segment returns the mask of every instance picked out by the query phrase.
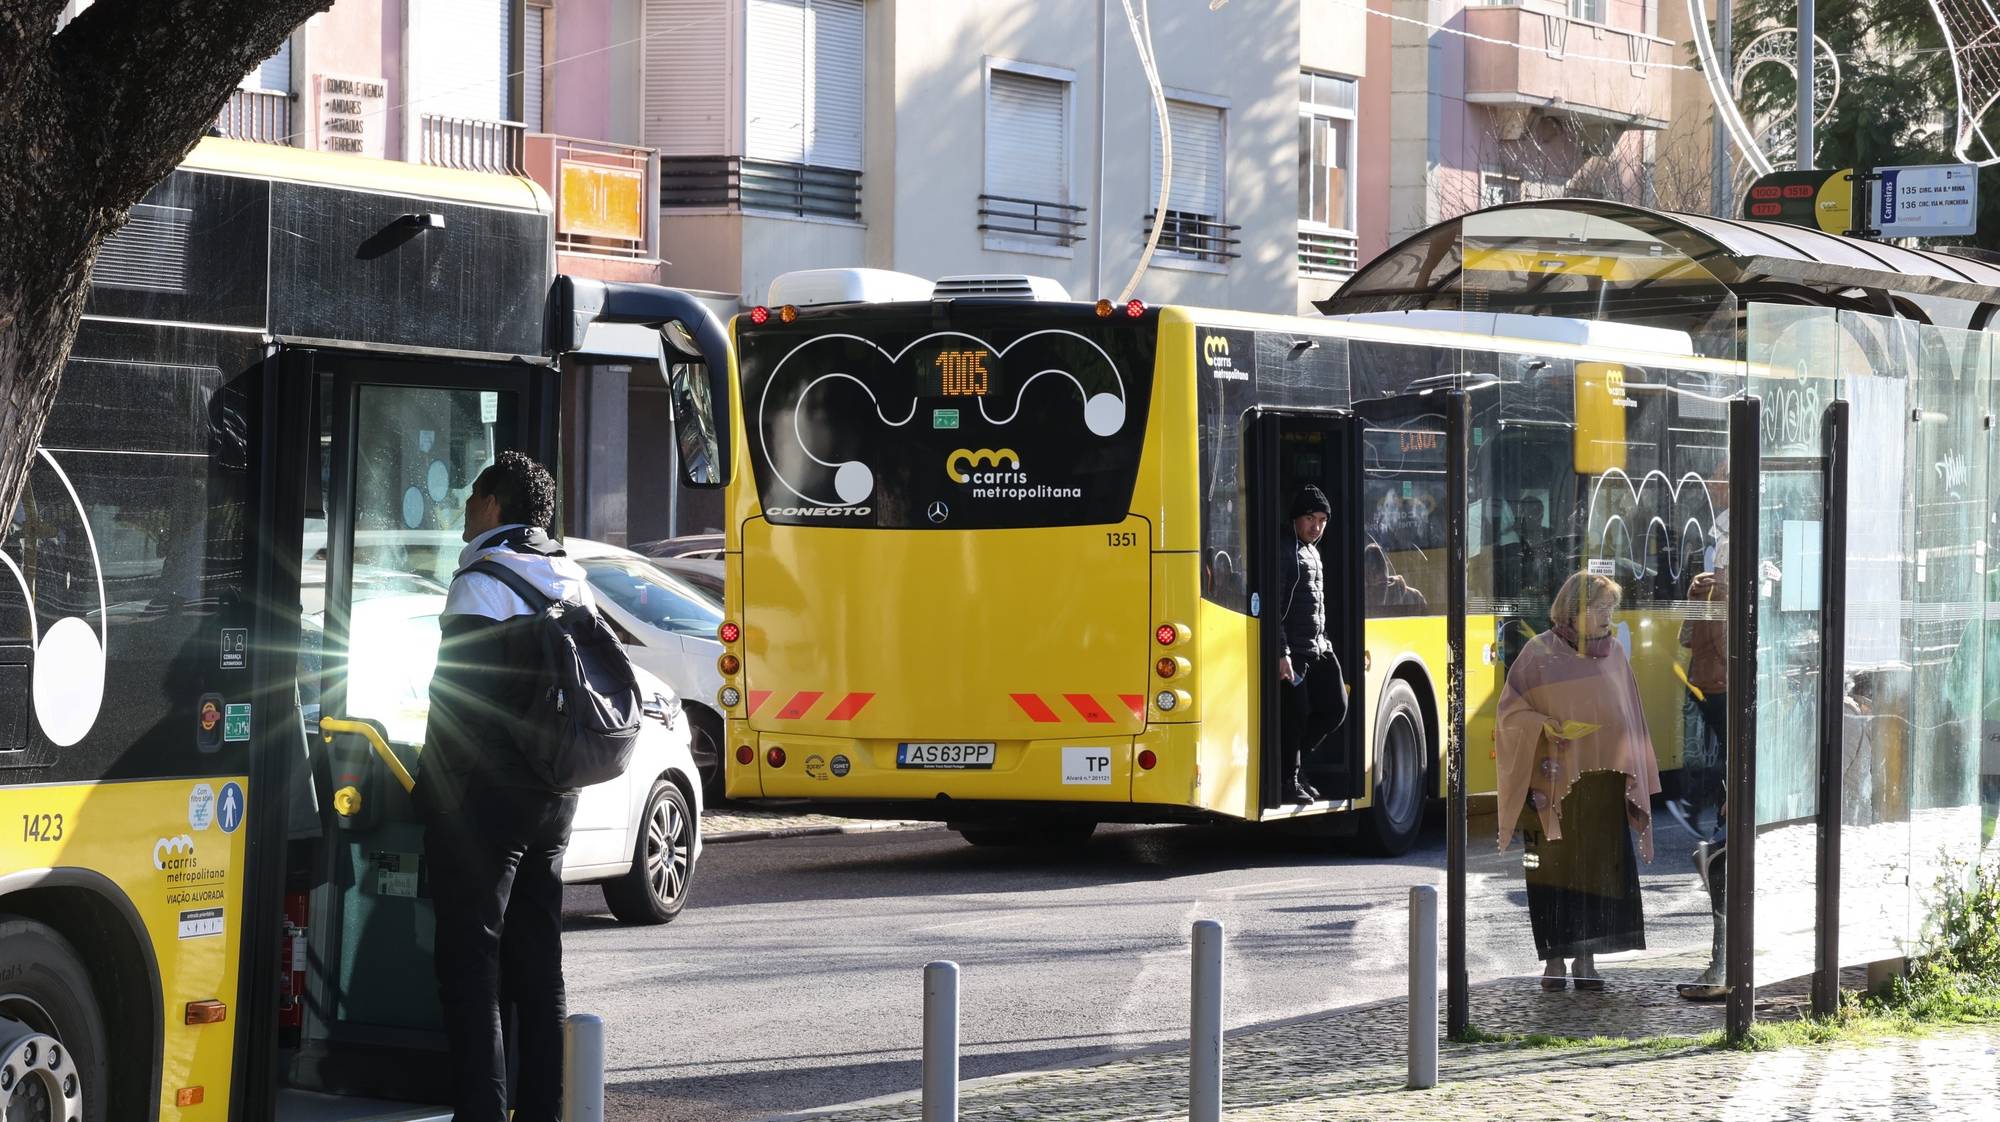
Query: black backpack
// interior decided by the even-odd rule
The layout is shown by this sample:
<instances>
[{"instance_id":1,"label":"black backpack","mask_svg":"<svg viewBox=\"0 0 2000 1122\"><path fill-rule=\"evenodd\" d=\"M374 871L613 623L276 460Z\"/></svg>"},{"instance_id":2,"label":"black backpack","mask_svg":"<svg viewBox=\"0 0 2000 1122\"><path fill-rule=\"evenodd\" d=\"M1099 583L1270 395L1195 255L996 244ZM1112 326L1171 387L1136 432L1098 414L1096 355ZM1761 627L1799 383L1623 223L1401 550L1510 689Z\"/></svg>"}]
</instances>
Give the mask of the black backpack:
<instances>
[{"instance_id":1,"label":"black backpack","mask_svg":"<svg viewBox=\"0 0 2000 1122\"><path fill-rule=\"evenodd\" d=\"M630 763L641 728L643 699L624 645L597 613L579 604L549 598L524 577L494 560L481 560L467 568L499 579L536 611L534 625L542 647L541 688L526 718L528 727L517 739L531 771L552 790L573 790L623 775Z\"/></svg>"}]
</instances>

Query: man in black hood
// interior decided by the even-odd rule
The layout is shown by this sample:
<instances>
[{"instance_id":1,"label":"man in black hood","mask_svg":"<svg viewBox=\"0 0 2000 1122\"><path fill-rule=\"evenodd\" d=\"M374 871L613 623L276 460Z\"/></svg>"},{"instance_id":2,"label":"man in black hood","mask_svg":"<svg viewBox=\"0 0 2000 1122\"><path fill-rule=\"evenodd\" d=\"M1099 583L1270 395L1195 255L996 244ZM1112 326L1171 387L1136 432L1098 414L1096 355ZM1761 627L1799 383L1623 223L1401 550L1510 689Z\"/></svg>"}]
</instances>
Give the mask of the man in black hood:
<instances>
[{"instance_id":1,"label":"man in black hood","mask_svg":"<svg viewBox=\"0 0 2000 1122\"><path fill-rule=\"evenodd\" d=\"M1346 703L1344 679L1327 632L1324 570L1318 545L1330 517L1330 505L1322 490L1309 483L1298 492L1289 508L1290 540L1280 548L1278 596L1281 655L1276 669L1281 683L1281 782L1289 786L1283 796L1304 804L1318 801L1320 794L1305 781L1300 770L1309 746L1309 726L1320 737L1344 720Z\"/></svg>"}]
</instances>

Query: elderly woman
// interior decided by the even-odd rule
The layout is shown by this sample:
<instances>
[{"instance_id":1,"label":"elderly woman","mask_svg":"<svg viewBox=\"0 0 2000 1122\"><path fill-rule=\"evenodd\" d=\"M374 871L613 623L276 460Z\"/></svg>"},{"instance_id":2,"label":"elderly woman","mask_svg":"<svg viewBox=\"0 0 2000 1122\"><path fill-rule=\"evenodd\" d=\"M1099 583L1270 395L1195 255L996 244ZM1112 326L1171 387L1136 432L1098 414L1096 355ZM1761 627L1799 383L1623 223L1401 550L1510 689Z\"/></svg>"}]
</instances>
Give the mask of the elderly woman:
<instances>
[{"instance_id":1,"label":"elderly woman","mask_svg":"<svg viewBox=\"0 0 2000 1122\"><path fill-rule=\"evenodd\" d=\"M1639 831L1639 852L1652 861L1651 796L1661 790L1656 759L1634 675L1610 622L1622 591L1609 577L1577 572L1563 584L1550 611L1555 626L1527 642L1511 663L1499 702L1497 746L1500 847L1504 850L1517 830L1525 841L1524 867L1534 939L1545 966L1541 986L1556 991L1567 986L1564 959L1573 959L1570 972L1579 990L1605 988L1593 961L1597 954L1644 948L1644 918L1631 830Z\"/></svg>"}]
</instances>

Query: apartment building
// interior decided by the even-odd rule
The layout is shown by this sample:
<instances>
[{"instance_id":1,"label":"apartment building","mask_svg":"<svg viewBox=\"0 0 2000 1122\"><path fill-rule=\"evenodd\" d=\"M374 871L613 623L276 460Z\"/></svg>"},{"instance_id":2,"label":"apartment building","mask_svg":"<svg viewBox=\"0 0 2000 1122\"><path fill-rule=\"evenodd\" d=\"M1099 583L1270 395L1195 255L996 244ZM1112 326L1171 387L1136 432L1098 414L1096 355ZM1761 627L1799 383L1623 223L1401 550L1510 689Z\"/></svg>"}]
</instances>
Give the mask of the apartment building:
<instances>
[{"instance_id":1,"label":"apartment building","mask_svg":"<svg viewBox=\"0 0 2000 1122\"><path fill-rule=\"evenodd\" d=\"M1122 3L1052 4L1013 0L645 0L638 35L644 39L643 142L661 151L666 282L760 300L776 274L799 268L864 265L930 276L976 273L1051 275L1081 299L1117 295L1130 279L1157 218L1159 247L1136 292L1145 299L1291 312L1331 290L1380 239L1362 229L1386 210L1386 174L1371 186L1356 174L1368 17L1358 5L1154 0L1151 33L1174 146L1165 212L1156 215L1163 160L1153 101Z\"/></svg>"},{"instance_id":2,"label":"apartment building","mask_svg":"<svg viewBox=\"0 0 2000 1122\"><path fill-rule=\"evenodd\" d=\"M1680 53L1675 43L1660 35L1662 0L1516 0L1470 5L1461 0L1389 0L1390 12L1390 173L1389 228L1396 240L1445 219L1489 204L1576 194L1649 205L1658 202L1659 134L1668 125ZM1706 175L1705 165L1688 174Z\"/></svg>"}]
</instances>

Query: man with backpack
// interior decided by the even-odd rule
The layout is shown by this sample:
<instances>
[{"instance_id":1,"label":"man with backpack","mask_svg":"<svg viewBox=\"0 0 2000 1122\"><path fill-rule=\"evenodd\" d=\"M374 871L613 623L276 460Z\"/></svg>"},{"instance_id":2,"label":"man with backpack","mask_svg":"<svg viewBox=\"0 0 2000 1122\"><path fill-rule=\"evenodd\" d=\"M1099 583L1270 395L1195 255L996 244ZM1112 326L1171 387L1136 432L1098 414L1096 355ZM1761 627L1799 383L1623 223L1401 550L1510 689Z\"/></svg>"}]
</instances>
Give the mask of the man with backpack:
<instances>
[{"instance_id":1,"label":"man with backpack","mask_svg":"<svg viewBox=\"0 0 2000 1122\"><path fill-rule=\"evenodd\" d=\"M463 552L440 619L442 636L415 799L424 822L429 886L436 914L435 963L448 1042L456 1122L504 1122L509 1117L506 1058L510 1041L518 1059L514 1122L555 1122L561 1111L565 999L561 965L562 864L580 787L623 771L639 729L638 691L621 645L597 616L585 573L548 534L555 508L555 485L547 470L522 453L507 451L477 477L465 506Z\"/></svg>"}]
</instances>

